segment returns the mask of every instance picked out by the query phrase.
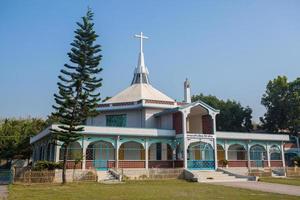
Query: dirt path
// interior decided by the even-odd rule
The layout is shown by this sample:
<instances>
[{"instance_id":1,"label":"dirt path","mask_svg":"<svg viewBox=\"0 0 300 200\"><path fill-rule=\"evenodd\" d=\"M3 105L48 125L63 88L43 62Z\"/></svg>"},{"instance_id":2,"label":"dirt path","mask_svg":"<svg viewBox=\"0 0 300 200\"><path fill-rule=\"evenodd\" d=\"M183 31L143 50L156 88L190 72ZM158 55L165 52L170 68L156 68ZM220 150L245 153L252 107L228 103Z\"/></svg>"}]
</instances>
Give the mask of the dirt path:
<instances>
[{"instance_id":1,"label":"dirt path","mask_svg":"<svg viewBox=\"0 0 300 200\"><path fill-rule=\"evenodd\" d=\"M226 182L210 183L212 184L228 186L232 187L248 189L252 190L256 190L266 192L276 193L283 194L298 196L300 196L300 186L287 185L283 184L268 183L262 182L249 181L247 182Z\"/></svg>"},{"instance_id":2,"label":"dirt path","mask_svg":"<svg viewBox=\"0 0 300 200\"><path fill-rule=\"evenodd\" d=\"M0 200L6 200L8 195L8 190L7 185L0 185Z\"/></svg>"}]
</instances>

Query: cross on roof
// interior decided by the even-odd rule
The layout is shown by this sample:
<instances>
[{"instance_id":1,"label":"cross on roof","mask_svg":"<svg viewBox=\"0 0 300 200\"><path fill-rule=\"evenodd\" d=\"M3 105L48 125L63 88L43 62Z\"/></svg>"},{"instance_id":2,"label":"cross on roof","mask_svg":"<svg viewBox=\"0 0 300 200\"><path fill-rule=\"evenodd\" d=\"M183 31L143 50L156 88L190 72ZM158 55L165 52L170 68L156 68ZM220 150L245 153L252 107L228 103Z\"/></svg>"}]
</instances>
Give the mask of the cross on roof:
<instances>
[{"instance_id":1,"label":"cross on roof","mask_svg":"<svg viewBox=\"0 0 300 200\"><path fill-rule=\"evenodd\" d=\"M143 32L141 32L140 35L136 34L135 35L136 38L140 38L140 52L143 52L143 39L148 39L148 37L143 35Z\"/></svg>"}]
</instances>

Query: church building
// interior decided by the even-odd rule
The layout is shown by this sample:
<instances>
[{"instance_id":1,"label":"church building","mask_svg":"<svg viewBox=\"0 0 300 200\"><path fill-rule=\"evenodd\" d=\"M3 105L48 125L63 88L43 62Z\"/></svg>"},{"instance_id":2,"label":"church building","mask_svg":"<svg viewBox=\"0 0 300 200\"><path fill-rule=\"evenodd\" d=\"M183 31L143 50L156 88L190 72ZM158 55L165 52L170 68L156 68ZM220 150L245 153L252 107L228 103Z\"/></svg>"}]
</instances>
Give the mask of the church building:
<instances>
[{"instance_id":1,"label":"church building","mask_svg":"<svg viewBox=\"0 0 300 200\"><path fill-rule=\"evenodd\" d=\"M284 151L283 146L289 139L288 135L261 133L225 132L216 130L216 116L221 112L201 101L191 102L191 83L186 79L183 86L184 102L177 101L155 88L151 83L148 69L145 64L143 49L143 40L148 38L142 34L134 36L140 39L140 50L138 58L138 63L134 71L133 77L130 85L126 88L99 105L100 114L95 117L89 118L83 126L82 138L68 146L68 168L73 168L79 156L83 159L75 165L77 169L85 169L108 170L109 168L138 169L163 168L181 168L195 170L215 170L225 164L224 160L228 161L227 168L252 168L281 167L285 166ZM61 145L54 145L50 140L50 129L58 128L58 124L54 124L30 139L30 143L33 147L33 163L39 160L62 161L62 152Z\"/></svg>"}]
</instances>

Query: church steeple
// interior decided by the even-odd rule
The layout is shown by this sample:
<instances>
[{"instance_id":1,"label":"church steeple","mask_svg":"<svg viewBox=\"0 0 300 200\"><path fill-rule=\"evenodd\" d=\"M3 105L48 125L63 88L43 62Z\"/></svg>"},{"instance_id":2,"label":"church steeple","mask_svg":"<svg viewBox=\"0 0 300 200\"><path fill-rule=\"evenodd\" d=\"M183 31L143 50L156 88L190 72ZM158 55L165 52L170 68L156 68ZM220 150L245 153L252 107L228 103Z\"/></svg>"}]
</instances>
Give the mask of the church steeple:
<instances>
[{"instance_id":1,"label":"church steeple","mask_svg":"<svg viewBox=\"0 0 300 200\"><path fill-rule=\"evenodd\" d=\"M136 84L140 84L142 83L149 84L149 79L148 77L149 73L147 68L145 64L144 58L143 47L143 39L148 39L148 37L144 36L142 32L141 31L140 35L135 35L135 37L140 39L140 50L137 67L135 68L134 75L131 85Z\"/></svg>"}]
</instances>

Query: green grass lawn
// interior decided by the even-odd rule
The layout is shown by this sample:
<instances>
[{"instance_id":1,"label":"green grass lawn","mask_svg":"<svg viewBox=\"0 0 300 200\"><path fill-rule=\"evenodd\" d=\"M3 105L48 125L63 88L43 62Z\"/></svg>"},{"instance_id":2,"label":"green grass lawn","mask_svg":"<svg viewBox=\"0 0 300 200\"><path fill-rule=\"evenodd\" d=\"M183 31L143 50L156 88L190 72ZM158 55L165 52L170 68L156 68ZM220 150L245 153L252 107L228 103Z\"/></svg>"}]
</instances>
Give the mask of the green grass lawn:
<instances>
[{"instance_id":1,"label":"green grass lawn","mask_svg":"<svg viewBox=\"0 0 300 200\"><path fill-rule=\"evenodd\" d=\"M289 185L293 185L300 186L300 177L298 178L276 178L266 177L262 177L264 178L260 178L259 181L273 183L285 184Z\"/></svg>"},{"instance_id":2,"label":"green grass lawn","mask_svg":"<svg viewBox=\"0 0 300 200\"><path fill-rule=\"evenodd\" d=\"M9 200L87 200L94 200L99 199L104 200L108 199L117 200L121 200L140 199L138 200L163 199L181 200L188 199L188 200L201 199L205 200L212 199L227 199L234 200L238 199L243 200L243 199L248 200L283 199L287 200L292 199L299 199L299 197L289 196L248 190L207 184L192 183L181 180L166 180L164 181L142 181L128 182L121 184L113 184L111 185L95 183L71 183L63 186L59 185L41 185L43 184L29 186L21 185L10 185L9 190Z\"/></svg>"}]
</instances>

